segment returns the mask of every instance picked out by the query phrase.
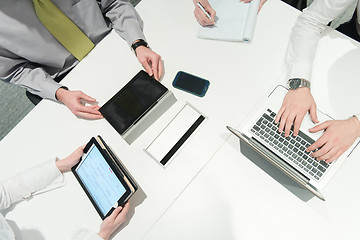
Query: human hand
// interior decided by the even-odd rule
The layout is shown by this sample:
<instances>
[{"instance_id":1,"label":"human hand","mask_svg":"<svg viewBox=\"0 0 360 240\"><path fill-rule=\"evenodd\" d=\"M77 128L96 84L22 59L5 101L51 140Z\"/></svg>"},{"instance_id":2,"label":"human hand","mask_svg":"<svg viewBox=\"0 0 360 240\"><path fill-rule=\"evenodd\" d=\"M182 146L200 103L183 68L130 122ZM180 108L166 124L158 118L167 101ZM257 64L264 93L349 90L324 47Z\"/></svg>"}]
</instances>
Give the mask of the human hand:
<instances>
[{"instance_id":1,"label":"human hand","mask_svg":"<svg viewBox=\"0 0 360 240\"><path fill-rule=\"evenodd\" d=\"M267 0L260 0L258 12L259 12L266 1ZM252 1L253 0L240 0L240 2L248 3Z\"/></svg>"},{"instance_id":2,"label":"human hand","mask_svg":"<svg viewBox=\"0 0 360 240\"><path fill-rule=\"evenodd\" d=\"M130 209L130 205L128 201L124 206L123 208L120 206L115 209L110 216L106 217L100 227L100 229L98 235L105 240L108 240L113 232L123 223L126 221L126 215Z\"/></svg>"},{"instance_id":3,"label":"human hand","mask_svg":"<svg viewBox=\"0 0 360 240\"><path fill-rule=\"evenodd\" d=\"M137 58L144 68L149 75L154 77L156 80L160 80L162 76L163 72L163 67L161 59L161 56L154 52L150 49L144 46L138 46L135 51Z\"/></svg>"},{"instance_id":4,"label":"human hand","mask_svg":"<svg viewBox=\"0 0 360 240\"><path fill-rule=\"evenodd\" d=\"M308 130L312 133L318 132L324 130L324 132L321 137L305 150L308 152L315 151L313 150L320 149L310 154L310 155L318 160L324 160L328 163L333 161L337 159L355 142L356 138L360 136L360 122L355 116L346 120L333 120L327 121L316 126Z\"/></svg>"},{"instance_id":5,"label":"human hand","mask_svg":"<svg viewBox=\"0 0 360 240\"><path fill-rule=\"evenodd\" d=\"M195 3L195 8L194 13L195 17L201 26L210 26L215 24L215 19L216 13L212 8L208 1L209 0L193 0L194 5ZM200 8L197 4L198 1L201 5L202 5L206 12L210 14L211 18L211 19L206 16L206 15Z\"/></svg>"},{"instance_id":6,"label":"human hand","mask_svg":"<svg viewBox=\"0 0 360 240\"><path fill-rule=\"evenodd\" d=\"M316 105L314 100L310 92L310 89L306 87L302 87L295 90L289 90L284 99L281 107L275 119L275 124L280 123L279 128L279 132L282 132L285 128L285 137L289 136L292 125L294 125L293 134L295 136L297 136L300 128L301 123L304 117L309 110L311 118L314 123L319 123L317 116L316 109Z\"/></svg>"},{"instance_id":7,"label":"human hand","mask_svg":"<svg viewBox=\"0 0 360 240\"><path fill-rule=\"evenodd\" d=\"M56 98L65 105L69 108L72 113L78 116L89 119L99 119L103 118L103 117L99 111L100 107L97 105L86 106L82 104L82 100L84 100L90 102L94 102L97 100L79 91L71 91L61 88L59 88L56 92Z\"/></svg>"},{"instance_id":8,"label":"human hand","mask_svg":"<svg viewBox=\"0 0 360 240\"><path fill-rule=\"evenodd\" d=\"M61 160L57 160L56 163L56 165L60 172L63 173L70 171L72 167L78 163L80 159L83 154L83 151L85 147L85 145L79 147L71 154L67 157Z\"/></svg>"}]
</instances>

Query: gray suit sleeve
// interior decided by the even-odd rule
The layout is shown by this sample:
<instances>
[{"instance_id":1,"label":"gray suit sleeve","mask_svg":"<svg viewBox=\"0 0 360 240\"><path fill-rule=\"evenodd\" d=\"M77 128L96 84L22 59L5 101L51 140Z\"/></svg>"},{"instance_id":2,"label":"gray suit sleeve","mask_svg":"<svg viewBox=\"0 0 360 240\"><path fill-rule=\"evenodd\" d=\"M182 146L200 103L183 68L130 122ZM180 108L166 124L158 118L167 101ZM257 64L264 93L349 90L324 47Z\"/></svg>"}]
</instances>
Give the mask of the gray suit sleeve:
<instances>
[{"instance_id":1,"label":"gray suit sleeve","mask_svg":"<svg viewBox=\"0 0 360 240\"><path fill-rule=\"evenodd\" d=\"M109 19L112 24L112 28L115 29L118 34L127 41L130 46L135 40L140 39L145 39L143 32L143 23L140 17L132 5L129 0L100 0L100 6L102 11L105 17Z\"/></svg>"},{"instance_id":2,"label":"gray suit sleeve","mask_svg":"<svg viewBox=\"0 0 360 240\"><path fill-rule=\"evenodd\" d=\"M4 50L0 49L0 79L6 82L14 84L26 88L30 92L34 94L38 95L43 98L50 99L57 101L55 97L55 93L58 88L62 86L62 85L54 81L53 78L40 67L35 64L28 62L24 59L13 56Z\"/></svg>"}]
</instances>

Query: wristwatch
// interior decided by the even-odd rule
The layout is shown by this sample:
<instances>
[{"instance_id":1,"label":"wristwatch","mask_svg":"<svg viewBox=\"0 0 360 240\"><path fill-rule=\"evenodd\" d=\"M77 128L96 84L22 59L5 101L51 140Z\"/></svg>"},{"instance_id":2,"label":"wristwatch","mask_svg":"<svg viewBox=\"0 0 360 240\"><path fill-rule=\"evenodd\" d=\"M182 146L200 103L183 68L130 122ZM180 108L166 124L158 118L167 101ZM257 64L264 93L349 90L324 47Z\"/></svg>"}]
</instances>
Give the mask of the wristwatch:
<instances>
[{"instance_id":1,"label":"wristwatch","mask_svg":"<svg viewBox=\"0 0 360 240\"><path fill-rule=\"evenodd\" d=\"M310 81L300 78L291 78L293 79L289 79L288 82L289 89L294 90L298 88L305 87L309 88L310 90Z\"/></svg>"},{"instance_id":2,"label":"wristwatch","mask_svg":"<svg viewBox=\"0 0 360 240\"><path fill-rule=\"evenodd\" d=\"M142 39L140 39L138 40L131 45L131 46L135 53L136 48L140 46L144 46L148 48L149 47L147 42L144 40Z\"/></svg>"}]
</instances>

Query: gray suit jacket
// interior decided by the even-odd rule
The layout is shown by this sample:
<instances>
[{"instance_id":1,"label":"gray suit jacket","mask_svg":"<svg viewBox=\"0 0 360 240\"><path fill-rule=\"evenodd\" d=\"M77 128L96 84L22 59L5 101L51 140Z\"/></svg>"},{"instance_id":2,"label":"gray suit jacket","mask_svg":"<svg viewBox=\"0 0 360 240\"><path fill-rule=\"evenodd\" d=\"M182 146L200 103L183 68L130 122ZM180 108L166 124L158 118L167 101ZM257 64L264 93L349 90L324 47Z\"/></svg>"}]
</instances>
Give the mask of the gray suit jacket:
<instances>
[{"instance_id":1,"label":"gray suit jacket","mask_svg":"<svg viewBox=\"0 0 360 240\"><path fill-rule=\"evenodd\" d=\"M33 9L32 0L23 0L19 1L9 0L0 0L0 79L26 88L27 90L44 98L56 100L55 95L56 90L63 85L52 80L56 77L67 72L75 66L78 62L46 29L38 19ZM96 44L113 29L131 45L136 39L145 39L142 29L142 22L129 0L51 0L59 8Z\"/></svg>"}]
</instances>

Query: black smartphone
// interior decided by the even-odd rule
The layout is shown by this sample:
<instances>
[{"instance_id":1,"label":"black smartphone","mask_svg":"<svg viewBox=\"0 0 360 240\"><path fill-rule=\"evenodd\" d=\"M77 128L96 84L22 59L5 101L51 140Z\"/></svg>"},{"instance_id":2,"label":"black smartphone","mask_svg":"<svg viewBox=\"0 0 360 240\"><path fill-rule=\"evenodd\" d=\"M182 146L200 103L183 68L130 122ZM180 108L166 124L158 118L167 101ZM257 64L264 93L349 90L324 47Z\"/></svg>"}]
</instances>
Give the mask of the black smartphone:
<instances>
[{"instance_id":1,"label":"black smartphone","mask_svg":"<svg viewBox=\"0 0 360 240\"><path fill-rule=\"evenodd\" d=\"M174 87L182 90L200 97L204 96L210 84L211 83L207 80L193 75L182 71L179 71L176 75L174 80L172 84Z\"/></svg>"}]
</instances>

